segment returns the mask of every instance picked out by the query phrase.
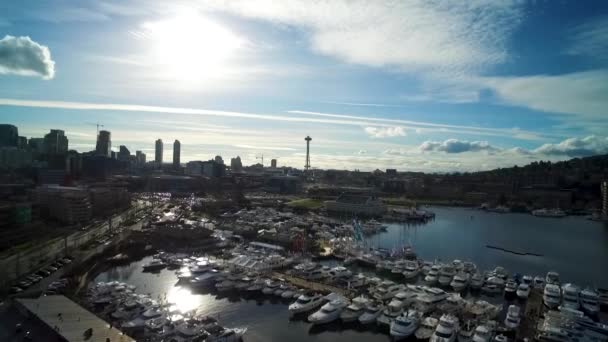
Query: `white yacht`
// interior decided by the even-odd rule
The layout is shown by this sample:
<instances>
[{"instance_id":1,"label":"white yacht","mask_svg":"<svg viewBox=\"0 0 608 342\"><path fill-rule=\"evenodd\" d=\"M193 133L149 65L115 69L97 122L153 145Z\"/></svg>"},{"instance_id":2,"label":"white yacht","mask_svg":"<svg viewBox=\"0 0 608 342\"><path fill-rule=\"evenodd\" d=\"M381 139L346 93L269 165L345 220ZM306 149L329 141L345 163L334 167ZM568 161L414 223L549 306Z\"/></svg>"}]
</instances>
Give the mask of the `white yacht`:
<instances>
[{"instance_id":1,"label":"white yacht","mask_svg":"<svg viewBox=\"0 0 608 342\"><path fill-rule=\"evenodd\" d=\"M439 273L438 281L440 285L445 287L449 285L456 273L456 268L452 265L444 265Z\"/></svg>"},{"instance_id":2,"label":"white yacht","mask_svg":"<svg viewBox=\"0 0 608 342\"><path fill-rule=\"evenodd\" d=\"M226 292L230 291L234 289L235 283L232 281L227 279L219 283L217 283L216 282L215 287L218 292Z\"/></svg>"},{"instance_id":3,"label":"white yacht","mask_svg":"<svg viewBox=\"0 0 608 342\"><path fill-rule=\"evenodd\" d=\"M510 305L508 309L506 317L504 321L505 326L509 329L514 330L519 326L521 319L520 311L520 307L519 307L515 305Z\"/></svg>"},{"instance_id":4,"label":"white yacht","mask_svg":"<svg viewBox=\"0 0 608 342\"><path fill-rule=\"evenodd\" d=\"M408 307L413 303L414 303L416 299L420 293L415 291L408 290L406 291L401 291L396 294L395 294L394 298L402 303L404 307Z\"/></svg>"},{"instance_id":5,"label":"white yacht","mask_svg":"<svg viewBox=\"0 0 608 342\"><path fill-rule=\"evenodd\" d=\"M554 271L549 271L546 276L545 279L545 283L547 284L551 284L560 285L560 280L559 273L558 273Z\"/></svg>"},{"instance_id":6,"label":"white yacht","mask_svg":"<svg viewBox=\"0 0 608 342\"><path fill-rule=\"evenodd\" d=\"M352 272L348 269L342 266L338 266L333 268L328 272L328 277L333 280L336 280L342 278L348 278L352 276Z\"/></svg>"},{"instance_id":7,"label":"white yacht","mask_svg":"<svg viewBox=\"0 0 608 342\"><path fill-rule=\"evenodd\" d=\"M403 312L403 303L397 300L393 299L386 307L376 321L379 326L390 327L391 322Z\"/></svg>"},{"instance_id":8,"label":"white yacht","mask_svg":"<svg viewBox=\"0 0 608 342\"><path fill-rule=\"evenodd\" d=\"M247 293L256 293L260 292L264 289L267 280L263 278L257 278L252 282L250 286L246 289Z\"/></svg>"},{"instance_id":9,"label":"white yacht","mask_svg":"<svg viewBox=\"0 0 608 342\"><path fill-rule=\"evenodd\" d=\"M404 265L403 270L403 275L406 280L410 280L415 278L420 274L421 270L420 266L417 261L407 260Z\"/></svg>"},{"instance_id":10,"label":"white yacht","mask_svg":"<svg viewBox=\"0 0 608 342\"><path fill-rule=\"evenodd\" d=\"M422 302L426 304L436 304L448 298L448 293L441 289L432 287L422 287L423 293L416 298L417 302Z\"/></svg>"},{"instance_id":11,"label":"white yacht","mask_svg":"<svg viewBox=\"0 0 608 342\"><path fill-rule=\"evenodd\" d=\"M270 295L274 294L275 290L280 286L280 283L270 280L269 279L266 283L265 287L262 289L262 293L265 295Z\"/></svg>"},{"instance_id":12,"label":"white yacht","mask_svg":"<svg viewBox=\"0 0 608 342\"><path fill-rule=\"evenodd\" d=\"M475 332L472 339L473 342L490 342L492 338L493 333L491 329L486 325L480 325L476 327Z\"/></svg>"},{"instance_id":13,"label":"white yacht","mask_svg":"<svg viewBox=\"0 0 608 342\"><path fill-rule=\"evenodd\" d=\"M414 334L420 323L420 320L422 316L419 312L413 309L411 309L403 313L393 320L390 326L390 336L395 340L400 340L405 339Z\"/></svg>"},{"instance_id":14,"label":"white yacht","mask_svg":"<svg viewBox=\"0 0 608 342\"><path fill-rule=\"evenodd\" d=\"M418 329L417 329L415 333L415 337L419 340L428 340L434 333L439 321L437 318L431 317L428 317L424 318Z\"/></svg>"},{"instance_id":15,"label":"white yacht","mask_svg":"<svg viewBox=\"0 0 608 342\"><path fill-rule=\"evenodd\" d=\"M347 286L350 288L357 288L365 286L368 284L368 279L364 274L360 273L351 277L347 281Z\"/></svg>"},{"instance_id":16,"label":"white yacht","mask_svg":"<svg viewBox=\"0 0 608 342\"><path fill-rule=\"evenodd\" d=\"M470 277L469 273L461 272L457 273L450 284L454 291L459 292L460 292L466 289L469 284L469 281Z\"/></svg>"},{"instance_id":17,"label":"white yacht","mask_svg":"<svg viewBox=\"0 0 608 342\"><path fill-rule=\"evenodd\" d=\"M370 301L367 297L361 296L352 299L351 304L347 306L345 310L340 314L340 319L345 323L357 321L364 312L366 307Z\"/></svg>"},{"instance_id":18,"label":"white yacht","mask_svg":"<svg viewBox=\"0 0 608 342\"><path fill-rule=\"evenodd\" d=\"M154 259L150 261L150 262L143 265L143 270L146 271L156 271L164 268L168 265L166 263L159 259Z\"/></svg>"},{"instance_id":19,"label":"white yacht","mask_svg":"<svg viewBox=\"0 0 608 342\"><path fill-rule=\"evenodd\" d=\"M568 309L579 310L580 306L580 288L574 284L568 283L562 286L562 295L563 297L562 306Z\"/></svg>"},{"instance_id":20,"label":"white yacht","mask_svg":"<svg viewBox=\"0 0 608 342\"><path fill-rule=\"evenodd\" d=\"M309 322L315 325L320 324L324 324L329 323L336 320L340 317L341 312L348 306L348 301L342 298L337 298L325 304L317 311L309 316L308 317Z\"/></svg>"},{"instance_id":21,"label":"white yacht","mask_svg":"<svg viewBox=\"0 0 608 342\"><path fill-rule=\"evenodd\" d=\"M475 327L472 321L469 320L462 324L458 332L457 339L458 342L471 342L475 332Z\"/></svg>"},{"instance_id":22,"label":"white yacht","mask_svg":"<svg viewBox=\"0 0 608 342\"><path fill-rule=\"evenodd\" d=\"M309 280L318 280L326 278L327 274L320 268L314 268L316 269L307 270L302 273L302 278Z\"/></svg>"},{"instance_id":23,"label":"white yacht","mask_svg":"<svg viewBox=\"0 0 608 342\"><path fill-rule=\"evenodd\" d=\"M217 276L218 276L218 272L214 270L203 274L194 277L194 278L190 279L190 285L194 287L206 287L211 286L215 283L214 281Z\"/></svg>"},{"instance_id":24,"label":"white yacht","mask_svg":"<svg viewBox=\"0 0 608 342\"><path fill-rule=\"evenodd\" d=\"M506 284L504 290L506 298L507 297L513 297L516 293L518 287L516 282L512 280L509 280Z\"/></svg>"},{"instance_id":25,"label":"white yacht","mask_svg":"<svg viewBox=\"0 0 608 342\"><path fill-rule=\"evenodd\" d=\"M554 284L546 284L543 295L543 301L546 306L552 309L556 308L560 305L561 301L561 290L559 286Z\"/></svg>"},{"instance_id":26,"label":"white yacht","mask_svg":"<svg viewBox=\"0 0 608 342\"><path fill-rule=\"evenodd\" d=\"M587 315L592 316L596 316L599 312L600 309L599 294L595 291L589 288L585 288L580 294L581 303L582 309Z\"/></svg>"},{"instance_id":27,"label":"white yacht","mask_svg":"<svg viewBox=\"0 0 608 342\"><path fill-rule=\"evenodd\" d=\"M379 287L374 294L374 298L381 301L385 301L393 297L400 291L404 289L404 285L401 285L395 284L388 287Z\"/></svg>"},{"instance_id":28,"label":"white yacht","mask_svg":"<svg viewBox=\"0 0 608 342\"><path fill-rule=\"evenodd\" d=\"M208 342L237 342L242 341L243 337L247 330L246 328L240 328L228 329L218 326L216 328L208 330L209 336L203 341Z\"/></svg>"},{"instance_id":29,"label":"white yacht","mask_svg":"<svg viewBox=\"0 0 608 342\"><path fill-rule=\"evenodd\" d=\"M440 266L438 265L433 265L428 273L425 277L424 280L426 284L430 285L434 285L437 283L439 276Z\"/></svg>"},{"instance_id":30,"label":"white yacht","mask_svg":"<svg viewBox=\"0 0 608 342\"><path fill-rule=\"evenodd\" d=\"M324 300L322 296L317 294L302 294L293 304L289 305L288 309L290 314L295 314L307 312L316 309L323 304Z\"/></svg>"},{"instance_id":31,"label":"white yacht","mask_svg":"<svg viewBox=\"0 0 608 342\"><path fill-rule=\"evenodd\" d=\"M457 317L452 315L445 315L444 313L441 317L435 331L431 337L429 342L454 342L456 339L456 337L459 326Z\"/></svg>"},{"instance_id":32,"label":"white yacht","mask_svg":"<svg viewBox=\"0 0 608 342\"><path fill-rule=\"evenodd\" d=\"M550 209L543 208L543 209L532 210L532 215L539 217L544 217L561 218L566 216L565 212L557 208Z\"/></svg>"},{"instance_id":33,"label":"white yacht","mask_svg":"<svg viewBox=\"0 0 608 342\"><path fill-rule=\"evenodd\" d=\"M471 277L470 286L471 288L476 290L481 289L485 280L483 275L480 273L476 273Z\"/></svg>"},{"instance_id":34,"label":"white yacht","mask_svg":"<svg viewBox=\"0 0 608 342\"><path fill-rule=\"evenodd\" d=\"M526 300L528 297L530 293L530 288L529 284L524 283L520 283L518 287L516 293L517 297L522 300Z\"/></svg>"},{"instance_id":35,"label":"white yacht","mask_svg":"<svg viewBox=\"0 0 608 342\"><path fill-rule=\"evenodd\" d=\"M531 286L533 285L533 280L532 276L528 275L524 275L522 278L521 283Z\"/></svg>"},{"instance_id":36,"label":"white yacht","mask_svg":"<svg viewBox=\"0 0 608 342\"><path fill-rule=\"evenodd\" d=\"M543 277L541 276L535 276L533 282L533 287L537 289L544 289L545 283L545 281Z\"/></svg>"},{"instance_id":37,"label":"white yacht","mask_svg":"<svg viewBox=\"0 0 608 342\"><path fill-rule=\"evenodd\" d=\"M363 313L358 319L359 323L366 325L367 324L375 323L377 319L382 313L384 309L384 308L381 304L377 303L372 303L370 302L365 308Z\"/></svg>"}]
</instances>

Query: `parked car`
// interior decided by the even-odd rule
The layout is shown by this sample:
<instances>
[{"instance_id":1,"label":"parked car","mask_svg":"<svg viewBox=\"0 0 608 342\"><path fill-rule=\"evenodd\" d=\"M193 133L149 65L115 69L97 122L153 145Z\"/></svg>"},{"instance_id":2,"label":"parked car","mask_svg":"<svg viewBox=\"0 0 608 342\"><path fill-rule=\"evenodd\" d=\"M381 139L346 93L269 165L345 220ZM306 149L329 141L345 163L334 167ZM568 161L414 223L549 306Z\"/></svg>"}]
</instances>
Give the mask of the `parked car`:
<instances>
[{"instance_id":1,"label":"parked car","mask_svg":"<svg viewBox=\"0 0 608 342\"><path fill-rule=\"evenodd\" d=\"M50 276L51 272L48 271L44 269L42 269L35 273L43 277L47 277Z\"/></svg>"},{"instance_id":2,"label":"parked car","mask_svg":"<svg viewBox=\"0 0 608 342\"><path fill-rule=\"evenodd\" d=\"M22 292L23 291L20 287L16 286L12 287L11 287L9 291L10 294L17 294Z\"/></svg>"}]
</instances>

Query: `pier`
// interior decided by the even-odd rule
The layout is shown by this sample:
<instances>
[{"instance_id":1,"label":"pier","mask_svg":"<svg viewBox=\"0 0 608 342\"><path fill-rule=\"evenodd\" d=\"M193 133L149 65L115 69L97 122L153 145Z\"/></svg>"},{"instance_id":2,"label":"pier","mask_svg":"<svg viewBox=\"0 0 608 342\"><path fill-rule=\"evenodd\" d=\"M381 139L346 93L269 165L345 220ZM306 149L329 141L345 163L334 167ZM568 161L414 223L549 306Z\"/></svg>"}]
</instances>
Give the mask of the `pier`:
<instances>
[{"instance_id":1,"label":"pier","mask_svg":"<svg viewBox=\"0 0 608 342\"><path fill-rule=\"evenodd\" d=\"M543 303L542 294L541 290L537 289L532 289L527 300L523 317L521 323L517 332L518 338L527 338L531 340L533 339L536 333L536 328L539 320L543 311Z\"/></svg>"},{"instance_id":2,"label":"pier","mask_svg":"<svg viewBox=\"0 0 608 342\"><path fill-rule=\"evenodd\" d=\"M16 303L23 311L41 321L65 340L69 342L85 340L89 342L105 342L110 341L115 342L135 342L135 340L120 331L71 300L64 296L60 295L54 295L50 296L44 296L34 299L16 299ZM90 334L86 332L90 330Z\"/></svg>"},{"instance_id":3,"label":"pier","mask_svg":"<svg viewBox=\"0 0 608 342\"><path fill-rule=\"evenodd\" d=\"M297 277L292 276L282 273L274 272L273 276L277 278L281 278L294 285L298 287L319 292L325 293L329 293L333 292L341 295L348 298L352 298L353 291L351 290L345 289L322 283L314 282Z\"/></svg>"}]
</instances>

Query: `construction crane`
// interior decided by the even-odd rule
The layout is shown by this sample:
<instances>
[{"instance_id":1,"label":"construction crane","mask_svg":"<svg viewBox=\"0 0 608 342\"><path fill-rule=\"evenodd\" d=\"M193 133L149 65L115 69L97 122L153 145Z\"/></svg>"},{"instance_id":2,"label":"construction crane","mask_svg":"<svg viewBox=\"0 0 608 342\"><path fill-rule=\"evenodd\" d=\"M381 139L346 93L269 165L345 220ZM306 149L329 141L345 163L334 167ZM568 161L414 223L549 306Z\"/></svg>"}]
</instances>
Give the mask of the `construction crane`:
<instances>
[{"instance_id":1,"label":"construction crane","mask_svg":"<svg viewBox=\"0 0 608 342\"><path fill-rule=\"evenodd\" d=\"M99 122L94 123L90 122L88 122L85 124L91 125L95 125L97 130L96 132L96 136L100 135L99 134L99 128L102 127L103 129L104 125L99 123Z\"/></svg>"},{"instance_id":2,"label":"construction crane","mask_svg":"<svg viewBox=\"0 0 608 342\"><path fill-rule=\"evenodd\" d=\"M260 155L256 155L256 160L261 159L261 164L263 168L264 165L264 155L262 154Z\"/></svg>"}]
</instances>

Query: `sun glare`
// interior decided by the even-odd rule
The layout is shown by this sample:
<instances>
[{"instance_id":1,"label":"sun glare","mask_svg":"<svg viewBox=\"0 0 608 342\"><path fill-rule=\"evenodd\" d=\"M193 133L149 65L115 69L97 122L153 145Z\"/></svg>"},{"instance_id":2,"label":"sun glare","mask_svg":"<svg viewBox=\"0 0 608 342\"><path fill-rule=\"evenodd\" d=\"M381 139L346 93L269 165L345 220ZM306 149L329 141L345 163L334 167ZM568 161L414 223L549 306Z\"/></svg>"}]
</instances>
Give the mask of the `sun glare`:
<instances>
[{"instance_id":1,"label":"sun glare","mask_svg":"<svg viewBox=\"0 0 608 342\"><path fill-rule=\"evenodd\" d=\"M170 19L146 23L142 25L153 42L151 57L162 69L161 73L175 79L187 81L194 81L213 78L219 76L224 72L228 61L242 44L242 40L225 27L200 15L192 14L181 14Z\"/></svg>"}]
</instances>

